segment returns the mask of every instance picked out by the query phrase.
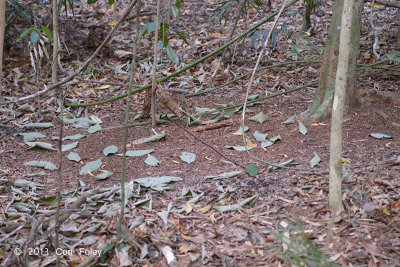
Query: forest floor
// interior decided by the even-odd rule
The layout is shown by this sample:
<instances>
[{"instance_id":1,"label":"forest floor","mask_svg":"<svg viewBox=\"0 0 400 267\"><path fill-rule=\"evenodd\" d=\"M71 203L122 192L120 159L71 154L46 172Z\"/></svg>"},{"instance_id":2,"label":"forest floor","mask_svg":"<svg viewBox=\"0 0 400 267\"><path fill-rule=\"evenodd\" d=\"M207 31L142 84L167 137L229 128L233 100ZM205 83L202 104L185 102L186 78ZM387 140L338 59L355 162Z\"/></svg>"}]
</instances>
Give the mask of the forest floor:
<instances>
[{"instance_id":1,"label":"forest floor","mask_svg":"<svg viewBox=\"0 0 400 267\"><path fill-rule=\"evenodd\" d=\"M343 127L343 164L352 177L343 184L343 202L347 212L333 222L328 207L328 186L330 119L310 124L300 116L311 104L316 92L316 85L258 102L247 109L245 125L250 129L245 133L253 156L276 165L293 159L290 169L274 169L253 159L244 151L229 149L225 146L243 146L242 135L233 134L241 127L241 111L226 109L227 123L219 128L203 130L183 119L152 126L148 119L133 119L141 111L145 92L133 95L130 123L143 122L128 129L128 150L149 150L141 156L127 157L126 165L127 201L123 226L124 240L119 251L107 243L116 233L120 200L121 157L116 154L105 155L102 150L113 145L122 153L124 130L120 128L106 129L124 124L126 98L86 109L67 108L66 118L85 117L100 123L102 130L88 134L88 122L65 125L63 136L86 135L83 139L66 141L62 144L78 142L76 147L63 153L62 186L65 193L62 205L63 214L71 210L75 213L61 226L62 246L65 252L61 259L63 264L74 266L88 257L79 249L103 250L96 264L119 266L165 266L173 257L179 266L286 266L291 262L311 266L321 257L320 250L332 261L345 266L400 266L400 74L395 71L377 73L381 70L366 69L361 71L358 86L364 101L359 107L346 112ZM40 98L42 114L38 116L38 99L28 102L29 108L18 109L22 104L8 106L13 116L3 113L0 129L0 230L0 260L2 264L30 262L34 266L55 265L54 240L54 197L57 192L57 171L25 166L27 161L47 161L59 166L58 152L44 149L28 151L29 143L16 133L29 132L43 133L45 137L38 140L57 146L54 136L59 136L59 124L57 118L57 93ZM229 51L226 61L215 77L211 78L220 57L213 57L161 85L167 93L189 113L194 114L203 110L243 103L249 79L245 78L218 90L192 97L184 96L195 91L212 89L254 68L257 54L248 37ZM126 91L128 80L127 57L117 58L114 51L129 51L135 22L132 18L123 25L103 54L91 64L90 68L98 70L99 74L76 77L106 83L98 84L76 79L66 87L66 102L93 102L122 94ZM297 60L320 60L329 25L332 0L320 5L313 16L314 30L310 38L301 32L301 4L297 3L284 13L280 21L276 47L262 60L262 66ZM188 35L189 46L173 34L169 41L183 63L192 62L223 44L229 35L233 22L229 21L226 27L208 22L213 8L212 1L186 1L181 10L180 29ZM70 72L75 64L86 60L98 43L87 36L103 38L110 28L106 23L112 20L112 9L100 4L75 8L76 18L61 16L61 39L70 50L61 59L64 68ZM318 80L320 64L303 62L264 70L257 74L251 94L262 98ZM7 50L5 57L6 96L23 96L35 91L24 92L28 86L34 89L35 81L27 50L23 55L15 47ZM395 50L395 9L378 7L376 23L381 31L379 52L382 56ZM140 61L135 76L135 86L150 83L152 58L151 39L146 35L139 44ZM363 19L359 64L369 64L375 61L371 51L373 39L366 14ZM169 61L164 50L158 68L159 78L181 68ZM237 32L241 32L266 15L249 8L250 16L247 21L240 20ZM101 159L101 168L85 175L79 174L84 164ZM46 129L29 129L20 127L31 122L50 122L53 126ZM270 138L280 135L281 139L263 148L256 131ZM251 163L256 163L261 170L254 176L247 175L242 169ZM269 118L263 123L247 120L262 111ZM161 140L143 143L143 139L157 134L166 134ZM164 182L158 179L151 185L138 178L163 176ZM66 159L71 151L78 153L81 159L77 162ZM310 162L316 153L322 161L312 168ZM306 134L299 133L299 120L308 129ZM158 103L157 114L171 113ZM109 178L94 178L100 173L113 172ZM295 124L281 124L295 114ZM142 26L150 21L151 16L141 16ZM33 238L35 220L42 224ZM373 133L384 134L392 138L374 138ZM294 31L290 37L284 32L284 26ZM388 68L398 66L389 60L384 66ZM273 10L279 9L281 1L274 1ZM238 170L235 176L217 176ZM149 166L154 157L159 161L157 166ZM201 116L202 121L211 120L213 115ZM146 4L143 10L152 11L154 6ZM22 248L22 255L16 256L15 248ZM181 155L187 151L194 161ZM25 76L17 75L17 67ZM74 209L69 205L80 202Z\"/></svg>"}]
</instances>

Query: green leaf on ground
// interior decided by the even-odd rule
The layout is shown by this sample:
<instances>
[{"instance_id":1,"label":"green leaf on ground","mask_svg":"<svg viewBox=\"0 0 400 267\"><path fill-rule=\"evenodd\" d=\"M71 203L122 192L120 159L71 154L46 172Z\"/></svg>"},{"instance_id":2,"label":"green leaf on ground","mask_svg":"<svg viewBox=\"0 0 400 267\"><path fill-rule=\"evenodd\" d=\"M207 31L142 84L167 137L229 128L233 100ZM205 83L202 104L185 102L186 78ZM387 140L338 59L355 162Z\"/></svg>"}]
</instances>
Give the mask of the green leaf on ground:
<instances>
[{"instance_id":1,"label":"green leaf on ground","mask_svg":"<svg viewBox=\"0 0 400 267\"><path fill-rule=\"evenodd\" d=\"M254 176L258 174L259 172L259 168L255 163L251 163L246 166L246 171L250 176Z\"/></svg>"}]
</instances>

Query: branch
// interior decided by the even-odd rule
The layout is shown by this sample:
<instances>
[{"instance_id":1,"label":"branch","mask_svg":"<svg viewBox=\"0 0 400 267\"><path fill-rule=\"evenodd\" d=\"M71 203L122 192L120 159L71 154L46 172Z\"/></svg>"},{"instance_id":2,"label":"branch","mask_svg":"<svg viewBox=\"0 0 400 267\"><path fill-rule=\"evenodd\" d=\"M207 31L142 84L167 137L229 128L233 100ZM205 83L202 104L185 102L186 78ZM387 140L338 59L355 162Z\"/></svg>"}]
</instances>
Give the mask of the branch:
<instances>
[{"instance_id":1,"label":"branch","mask_svg":"<svg viewBox=\"0 0 400 267\"><path fill-rule=\"evenodd\" d=\"M387 0L375 0L375 3L383 5L390 7L392 7L399 8L400 10L400 2L394 2ZM371 1L365 0L363 1L365 2L369 2Z\"/></svg>"}]
</instances>

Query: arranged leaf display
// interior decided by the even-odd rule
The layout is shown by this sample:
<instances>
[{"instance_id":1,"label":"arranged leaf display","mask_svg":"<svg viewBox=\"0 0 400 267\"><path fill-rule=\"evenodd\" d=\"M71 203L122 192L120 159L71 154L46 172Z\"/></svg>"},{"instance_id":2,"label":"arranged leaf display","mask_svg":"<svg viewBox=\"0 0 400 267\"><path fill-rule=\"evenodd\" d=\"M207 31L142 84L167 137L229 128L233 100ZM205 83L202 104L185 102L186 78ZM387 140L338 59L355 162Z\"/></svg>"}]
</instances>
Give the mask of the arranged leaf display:
<instances>
[{"instance_id":1,"label":"arranged leaf display","mask_svg":"<svg viewBox=\"0 0 400 267\"><path fill-rule=\"evenodd\" d=\"M75 152L70 152L67 156L67 158L71 161L80 162L81 158L79 154Z\"/></svg>"},{"instance_id":2,"label":"arranged leaf display","mask_svg":"<svg viewBox=\"0 0 400 267\"><path fill-rule=\"evenodd\" d=\"M385 134L379 133L371 133L370 136L377 139L391 139L394 137Z\"/></svg>"},{"instance_id":3,"label":"arranged leaf display","mask_svg":"<svg viewBox=\"0 0 400 267\"><path fill-rule=\"evenodd\" d=\"M248 198L237 204L222 206L214 206L214 210L215 209L220 212L227 212L241 210L245 208L246 206L250 206L254 204L258 197L258 195L256 195L249 198Z\"/></svg>"},{"instance_id":4,"label":"arranged leaf display","mask_svg":"<svg viewBox=\"0 0 400 267\"><path fill-rule=\"evenodd\" d=\"M321 159L317 154L318 153L314 152L314 156L311 160L310 163L311 168L312 168L318 164L320 163Z\"/></svg>"},{"instance_id":5,"label":"arranged leaf display","mask_svg":"<svg viewBox=\"0 0 400 267\"><path fill-rule=\"evenodd\" d=\"M27 123L29 124L22 125L21 128L26 129L44 129L52 127L54 125L51 123Z\"/></svg>"},{"instance_id":6,"label":"arranged leaf display","mask_svg":"<svg viewBox=\"0 0 400 267\"><path fill-rule=\"evenodd\" d=\"M14 135L24 136L23 137L25 143L35 141L38 139L47 137L44 134L36 132L29 132L27 133L18 133Z\"/></svg>"},{"instance_id":7,"label":"arranged leaf display","mask_svg":"<svg viewBox=\"0 0 400 267\"><path fill-rule=\"evenodd\" d=\"M259 112L258 114L254 116L249 118L249 120L259 122L257 123L262 123L269 120L269 117L265 114L263 112Z\"/></svg>"},{"instance_id":8,"label":"arranged leaf display","mask_svg":"<svg viewBox=\"0 0 400 267\"><path fill-rule=\"evenodd\" d=\"M105 148L104 148L103 153L105 156L109 156L108 155L117 153L118 149L118 147L114 145L110 145L112 146L109 146Z\"/></svg>"},{"instance_id":9,"label":"arranged leaf display","mask_svg":"<svg viewBox=\"0 0 400 267\"><path fill-rule=\"evenodd\" d=\"M303 134L304 135L308 133L308 130L301 121L298 122L299 128L299 132Z\"/></svg>"},{"instance_id":10,"label":"arranged leaf display","mask_svg":"<svg viewBox=\"0 0 400 267\"><path fill-rule=\"evenodd\" d=\"M164 139L166 135L164 134L157 134L155 135L154 135L145 139L144 141L143 139L143 143L146 143L158 141Z\"/></svg>"},{"instance_id":11,"label":"arranged leaf display","mask_svg":"<svg viewBox=\"0 0 400 267\"><path fill-rule=\"evenodd\" d=\"M244 146L224 146L229 149L233 149L237 151L246 151L246 147ZM249 146L247 146L247 150L251 150L252 148Z\"/></svg>"},{"instance_id":12,"label":"arranged leaf display","mask_svg":"<svg viewBox=\"0 0 400 267\"><path fill-rule=\"evenodd\" d=\"M196 154L187 152L182 152L181 157L180 155L181 160L187 163L192 163L194 162L196 158Z\"/></svg>"},{"instance_id":13,"label":"arranged leaf display","mask_svg":"<svg viewBox=\"0 0 400 267\"><path fill-rule=\"evenodd\" d=\"M160 162L158 159L151 155L148 155L145 161L144 161L147 165L154 166L159 166Z\"/></svg>"},{"instance_id":14,"label":"arranged leaf display","mask_svg":"<svg viewBox=\"0 0 400 267\"><path fill-rule=\"evenodd\" d=\"M79 142L74 142L69 144L63 145L62 146L62 152L64 152L68 150L76 148Z\"/></svg>"},{"instance_id":15,"label":"arranged leaf display","mask_svg":"<svg viewBox=\"0 0 400 267\"><path fill-rule=\"evenodd\" d=\"M89 133L91 134L102 130L102 126L101 128L100 124L96 124L94 125L89 127L88 129L88 133Z\"/></svg>"},{"instance_id":16,"label":"arranged leaf display","mask_svg":"<svg viewBox=\"0 0 400 267\"><path fill-rule=\"evenodd\" d=\"M225 179L234 177L238 175L240 175L244 173L244 171L240 170L239 171L235 171L227 172L216 175L211 176L207 176L204 178L209 179L216 180L221 179Z\"/></svg>"},{"instance_id":17,"label":"arranged leaf display","mask_svg":"<svg viewBox=\"0 0 400 267\"><path fill-rule=\"evenodd\" d=\"M77 135L66 136L62 138L62 141L73 140L78 140L83 138L87 136L86 135L80 134L75 134ZM59 140L59 137L58 136L54 136L53 135L52 140Z\"/></svg>"},{"instance_id":18,"label":"arranged leaf display","mask_svg":"<svg viewBox=\"0 0 400 267\"><path fill-rule=\"evenodd\" d=\"M54 164L46 161L30 161L23 164L27 166L38 167L43 168L49 170L54 170L58 169Z\"/></svg>"},{"instance_id":19,"label":"arranged leaf display","mask_svg":"<svg viewBox=\"0 0 400 267\"><path fill-rule=\"evenodd\" d=\"M27 150L33 150L39 148L40 148L52 151L57 151L57 149L53 148L53 145L49 143L36 141L34 142L26 142L27 145L31 147Z\"/></svg>"},{"instance_id":20,"label":"arranged leaf display","mask_svg":"<svg viewBox=\"0 0 400 267\"><path fill-rule=\"evenodd\" d=\"M113 175L113 172L104 172L100 174L93 177L96 179L102 180L110 177Z\"/></svg>"},{"instance_id":21,"label":"arranged leaf display","mask_svg":"<svg viewBox=\"0 0 400 267\"><path fill-rule=\"evenodd\" d=\"M80 169L80 175L85 175L89 173L89 172L93 172L98 170L102 166L102 162L101 159L99 159L94 161L88 162Z\"/></svg>"},{"instance_id":22,"label":"arranged leaf display","mask_svg":"<svg viewBox=\"0 0 400 267\"><path fill-rule=\"evenodd\" d=\"M234 133L232 134L237 135L241 135L249 130L249 127L245 126L244 127L240 126L238 130Z\"/></svg>"},{"instance_id":23,"label":"arranged leaf display","mask_svg":"<svg viewBox=\"0 0 400 267\"><path fill-rule=\"evenodd\" d=\"M151 149L147 150L130 150L126 151L126 156L129 157L137 157L146 155L151 153L155 150L154 149ZM118 154L118 156L122 156L122 154Z\"/></svg>"},{"instance_id":24,"label":"arranged leaf display","mask_svg":"<svg viewBox=\"0 0 400 267\"><path fill-rule=\"evenodd\" d=\"M261 143L261 147L264 148L271 146L276 142L279 141L283 140L282 139L280 135L278 135L266 140Z\"/></svg>"},{"instance_id":25,"label":"arranged leaf display","mask_svg":"<svg viewBox=\"0 0 400 267\"><path fill-rule=\"evenodd\" d=\"M295 115L292 116L283 122L281 123L285 125L290 124L295 124Z\"/></svg>"},{"instance_id":26,"label":"arranged leaf display","mask_svg":"<svg viewBox=\"0 0 400 267\"><path fill-rule=\"evenodd\" d=\"M268 134L261 134L260 132L256 131L255 131L253 135L254 137L257 141L262 142L266 141L266 136L267 138Z\"/></svg>"}]
</instances>

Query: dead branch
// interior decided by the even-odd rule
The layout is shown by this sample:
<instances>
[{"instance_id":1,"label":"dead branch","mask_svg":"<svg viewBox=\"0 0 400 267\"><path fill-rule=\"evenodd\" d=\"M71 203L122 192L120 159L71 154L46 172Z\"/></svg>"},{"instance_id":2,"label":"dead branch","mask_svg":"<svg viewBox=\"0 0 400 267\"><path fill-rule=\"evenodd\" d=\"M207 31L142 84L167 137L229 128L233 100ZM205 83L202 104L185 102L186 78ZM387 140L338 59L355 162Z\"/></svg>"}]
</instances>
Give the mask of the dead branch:
<instances>
[{"instance_id":1,"label":"dead branch","mask_svg":"<svg viewBox=\"0 0 400 267\"><path fill-rule=\"evenodd\" d=\"M194 131L199 132L210 130L218 129L224 127L229 126L233 124L233 121L231 120L227 120L223 121L211 124L206 125L202 125L197 127L193 129Z\"/></svg>"}]
</instances>

